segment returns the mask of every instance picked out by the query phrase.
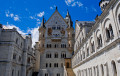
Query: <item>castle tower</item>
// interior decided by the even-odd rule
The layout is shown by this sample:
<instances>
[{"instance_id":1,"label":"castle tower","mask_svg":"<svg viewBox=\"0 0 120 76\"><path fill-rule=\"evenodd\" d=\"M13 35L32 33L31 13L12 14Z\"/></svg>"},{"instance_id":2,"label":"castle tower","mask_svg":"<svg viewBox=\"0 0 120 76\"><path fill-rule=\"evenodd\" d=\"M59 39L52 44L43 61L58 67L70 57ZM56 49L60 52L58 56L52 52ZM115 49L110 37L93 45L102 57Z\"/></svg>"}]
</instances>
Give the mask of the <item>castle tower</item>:
<instances>
[{"instance_id":1,"label":"castle tower","mask_svg":"<svg viewBox=\"0 0 120 76\"><path fill-rule=\"evenodd\" d=\"M71 17L68 10L67 9L67 14L65 18L66 21L68 25L67 29L68 35L68 43L69 47L68 45L68 50L72 53L74 49L73 50L74 46L74 32L73 23L71 19Z\"/></svg>"},{"instance_id":2,"label":"castle tower","mask_svg":"<svg viewBox=\"0 0 120 76\"><path fill-rule=\"evenodd\" d=\"M39 41L38 45L39 43L39 48L40 52L43 52L45 48L44 49L45 44L44 46L45 42L45 22L44 24L45 20L44 22L44 16L43 19L41 23L41 26L39 28Z\"/></svg>"}]
</instances>

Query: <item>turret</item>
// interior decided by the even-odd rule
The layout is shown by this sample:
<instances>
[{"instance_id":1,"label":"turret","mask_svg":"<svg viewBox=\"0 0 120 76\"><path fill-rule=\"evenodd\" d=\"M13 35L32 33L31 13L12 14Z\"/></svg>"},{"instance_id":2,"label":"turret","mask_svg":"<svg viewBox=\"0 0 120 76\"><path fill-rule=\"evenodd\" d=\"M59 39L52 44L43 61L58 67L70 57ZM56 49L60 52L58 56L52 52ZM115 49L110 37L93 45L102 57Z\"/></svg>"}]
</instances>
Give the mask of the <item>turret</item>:
<instances>
[{"instance_id":1,"label":"turret","mask_svg":"<svg viewBox=\"0 0 120 76\"><path fill-rule=\"evenodd\" d=\"M46 30L45 26L44 17L43 18L41 25L39 29L39 41L38 45L39 43L39 49L41 50L38 50L42 52L44 49L45 37L45 28Z\"/></svg>"},{"instance_id":2,"label":"turret","mask_svg":"<svg viewBox=\"0 0 120 76\"><path fill-rule=\"evenodd\" d=\"M111 0L101 0L99 3L99 5L102 11L104 11L104 10L110 1Z\"/></svg>"},{"instance_id":3,"label":"turret","mask_svg":"<svg viewBox=\"0 0 120 76\"><path fill-rule=\"evenodd\" d=\"M70 52L71 54L73 52L73 48L74 40L74 32L73 23L71 19L71 17L68 10L67 9L67 14L65 18L65 22L66 21L68 25L67 29L68 37L68 47L69 45L68 49Z\"/></svg>"},{"instance_id":4,"label":"turret","mask_svg":"<svg viewBox=\"0 0 120 76\"><path fill-rule=\"evenodd\" d=\"M65 19L67 23L69 28L73 27L73 23L71 19L71 17L68 10L67 9L67 14L65 18Z\"/></svg>"}]
</instances>

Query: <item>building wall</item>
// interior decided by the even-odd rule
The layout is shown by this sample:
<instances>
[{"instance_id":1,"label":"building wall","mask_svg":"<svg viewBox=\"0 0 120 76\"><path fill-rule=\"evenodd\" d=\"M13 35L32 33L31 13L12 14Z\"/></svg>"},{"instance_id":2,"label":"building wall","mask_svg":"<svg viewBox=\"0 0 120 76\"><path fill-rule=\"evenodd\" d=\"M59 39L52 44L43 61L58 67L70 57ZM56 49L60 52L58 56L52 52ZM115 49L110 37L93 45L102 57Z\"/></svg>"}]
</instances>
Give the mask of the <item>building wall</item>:
<instances>
[{"instance_id":1,"label":"building wall","mask_svg":"<svg viewBox=\"0 0 120 76\"><path fill-rule=\"evenodd\" d=\"M42 45L43 43L44 46L38 48L42 48L38 51L40 51L40 67L39 76L47 76L44 74L48 74L50 76L59 76L56 74L60 74L60 76L63 76L64 74L64 67L65 63L64 62L64 58L71 58L72 56L72 54L70 50L68 49L72 46L69 46L69 41L72 45L75 44L70 42L74 40L75 39L70 37L72 36L71 34L74 34L74 30L70 30L70 29L67 30L68 25L62 17L57 10L56 10L50 18L45 24L45 28L41 27L39 28L41 29L40 32L40 36L39 45ZM68 40L68 35L68 31L72 31L70 33L69 37L72 38ZM49 58L46 57L48 54L52 56ZM58 55L58 56L56 59L55 56L56 52ZM50 43L51 47L47 47L47 45L49 45ZM42 37L44 33L45 37L44 38ZM55 67L55 65L56 64L59 66ZM62 56L64 52L64 57L62 57ZM45 31L45 32L42 31L46 30ZM60 46L64 45L63 46L63 47ZM59 28L60 26L60 30ZM71 28L73 28L72 26ZM56 48L55 46L56 44ZM44 51L43 49L44 48Z\"/></svg>"},{"instance_id":2,"label":"building wall","mask_svg":"<svg viewBox=\"0 0 120 76\"><path fill-rule=\"evenodd\" d=\"M83 44L78 45L79 38L81 38L80 34L78 39L74 40L76 41L74 47L75 54L74 55L72 58L72 67L76 75L77 76L89 75L90 76L102 76L103 73L104 75L105 76L113 76L114 73L114 76L115 76L117 70L117 74L118 76L120 75L119 73L120 69L118 67L120 66L119 62L120 52L119 53L120 49L120 16L119 18L120 13L119 8L120 10L120 2L117 0L111 0L109 4L106 7L100 17L99 15L97 20L95 24L94 25L91 29L90 31L86 36L82 43ZM109 29L109 31L112 26L112 31L110 31L110 38L107 37L109 37L106 31L106 29ZM99 38L100 38L102 43L100 45L98 39ZM75 35L77 33L76 31ZM101 34L101 39L100 37ZM77 26L78 28L78 25Z\"/></svg>"},{"instance_id":3,"label":"building wall","mask_svg":"<svg viewBox=\"0 0 120 76\"><path fill-rule=\"evenodd\" d=\"M31 45L32 45L31 37L30 35L26 36L24 36L24 37L17 32L15 28L11 29L6 29L2 28L1 30L0 43L0 69L1 67L0 72L0 76L27 76L26 74L28 73L26 73L29 67L34 68L34 66L29 65L29 64L27 60L29 56L32 59L30 60L31 62L29 63L34 64L33 62L35 61L35 58L33 50ZM32 74L29 74L29 76L32 76ZM33 70L32 72L34 72Z\"/></svg>"}]
</instances>

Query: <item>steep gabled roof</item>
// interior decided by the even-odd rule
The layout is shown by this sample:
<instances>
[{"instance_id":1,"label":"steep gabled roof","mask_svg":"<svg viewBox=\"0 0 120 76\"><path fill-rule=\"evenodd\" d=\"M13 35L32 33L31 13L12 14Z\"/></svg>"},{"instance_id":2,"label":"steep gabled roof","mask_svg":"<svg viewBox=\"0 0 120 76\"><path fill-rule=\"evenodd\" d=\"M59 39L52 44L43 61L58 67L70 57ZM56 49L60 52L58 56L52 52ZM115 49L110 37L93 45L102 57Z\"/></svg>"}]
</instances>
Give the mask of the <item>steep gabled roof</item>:
<instances>
[{"instance_id":1,"label":"steep gabled roof","mask_svg":"<svg viewBox=\"0 0 120 76\"><path fill-rule=\"evenodd\" d=\"M56 9L55 12L54 12L50 18L49 18L45 24L45 26L48 22L57 11L58 14L63 20L66 24L67 26L68 24L67 23L58 11L56 7Z\"/></svg>"}]
</instances>

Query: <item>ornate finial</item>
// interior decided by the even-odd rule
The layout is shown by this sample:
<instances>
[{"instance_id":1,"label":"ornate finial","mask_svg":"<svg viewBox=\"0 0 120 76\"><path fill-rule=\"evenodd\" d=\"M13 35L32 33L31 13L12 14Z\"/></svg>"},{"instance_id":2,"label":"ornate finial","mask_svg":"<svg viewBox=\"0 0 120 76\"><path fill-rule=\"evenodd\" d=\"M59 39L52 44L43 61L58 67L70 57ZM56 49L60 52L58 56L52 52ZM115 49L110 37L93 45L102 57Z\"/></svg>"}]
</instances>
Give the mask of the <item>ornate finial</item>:
<instances>
[{"instance_id":1,"label":"ornate finial","mask_svg":"<svg viewBox=\"0 0 120 76\"><path fill-rule=\"evenodd\" d=\"M56 9L57 11L57 7L56 5Z\"/></svg>"}]
</instances>

